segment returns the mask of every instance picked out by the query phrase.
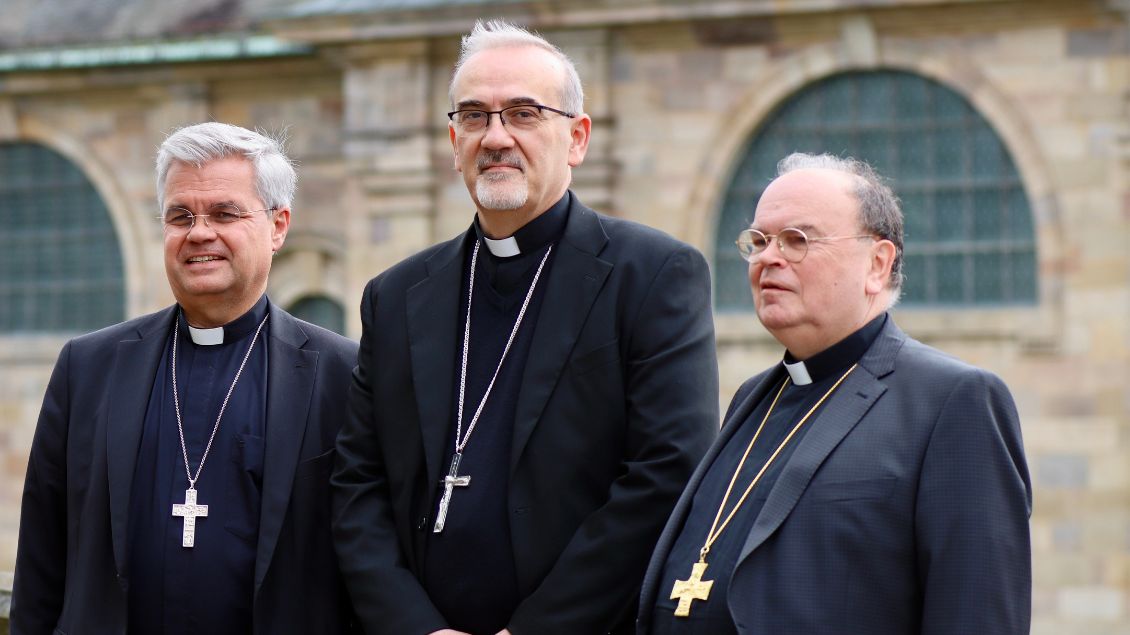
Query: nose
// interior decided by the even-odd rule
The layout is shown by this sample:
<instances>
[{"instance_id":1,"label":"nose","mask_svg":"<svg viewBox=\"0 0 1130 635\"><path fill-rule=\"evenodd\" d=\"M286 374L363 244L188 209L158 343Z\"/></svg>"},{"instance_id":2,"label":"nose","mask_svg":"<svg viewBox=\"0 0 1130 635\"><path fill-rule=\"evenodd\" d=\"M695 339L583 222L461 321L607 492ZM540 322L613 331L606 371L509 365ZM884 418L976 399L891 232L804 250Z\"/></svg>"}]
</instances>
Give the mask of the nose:
<instances>
[{"instance_id":1,"label":"nose","mask_svg":"<svg viewBox=\"0 0 1130 635\"><path fill-rule=\"evenodd\" d=\"M501 112L490 117L486 130L485 128L481 142L482 145L489 148L504 148L514 146L514 139L507 127L503 124Z\"/></svg>"},{"instance_id":2,"label":"nose","mask_svg":"<svg viewBox=\"0 0 1130 635\"><path fill-rule=\"evenodd\" d=\"M187 240L195 242L204 242L215 238L218 234L210 225L207 217L203 217L197 216L194 220L193 224L189 229L186 236Z\"/></svg>"},{"instance_id":3,"label":"nose","mask_svg":"<svg viewBox=\"0 0 1130 635\"><path fill-rule=\"evenodd\" d=\"M759 265L763 266L778 265L783 266L787 261L784 257L778 237L773 237L769 239L768 244L764 250L757 254L751 262L751 265Z\"/></svg>"}]
</instances>

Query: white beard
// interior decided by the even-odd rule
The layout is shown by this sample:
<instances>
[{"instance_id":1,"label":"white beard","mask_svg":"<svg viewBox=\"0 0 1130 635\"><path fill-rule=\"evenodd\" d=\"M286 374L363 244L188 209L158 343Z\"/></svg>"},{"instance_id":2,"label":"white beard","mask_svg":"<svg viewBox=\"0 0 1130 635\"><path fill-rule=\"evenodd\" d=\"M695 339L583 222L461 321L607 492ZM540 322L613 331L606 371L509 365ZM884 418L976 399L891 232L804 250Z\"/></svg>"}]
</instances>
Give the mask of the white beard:
<instances>
[{"instance_id":1,"label":"white beard","mask_svg":"<svg viewBox=\"0 0 1130 635\"><path fill-rule=\"evenodd\" d=\"M476 180L476 195L479 204L483 209L496 210L512 210L517 209L525 205L528 199L528 185L524 174L514 174L500 175L482 174Z\"/></svg>"}]
</instances>

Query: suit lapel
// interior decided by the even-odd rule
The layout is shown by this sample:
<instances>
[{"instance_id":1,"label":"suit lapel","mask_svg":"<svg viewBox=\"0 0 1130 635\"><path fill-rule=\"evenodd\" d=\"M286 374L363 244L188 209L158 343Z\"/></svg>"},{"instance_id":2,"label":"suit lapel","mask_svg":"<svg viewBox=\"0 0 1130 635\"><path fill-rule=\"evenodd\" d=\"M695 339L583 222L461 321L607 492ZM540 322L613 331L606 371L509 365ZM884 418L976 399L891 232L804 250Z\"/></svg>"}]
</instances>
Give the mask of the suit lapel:
<instances>
[{"instance_id":1,"label":"suit lapel","mask_svg":"<svg viewBox=\"0 0 1130 635\"><path fill-rule=\"evenodd\" d=\"M886 385L880 378L893 371L894 358L905 341L905 336L889 318L886 325L860 361L859 365L830 398L820 412L806 425L811 426L788 461L768 497L744 545L735 568L778 529L791 512L811 481L816 471L843 439L859 422L886 390Z\"/></svg>"},{"instance_id":2,"label":"suit lapel","mask_svg":"<svg viewBox=\"0 0 1130 635\"><path fill-rule=\"evenodd\" d=\"M443 456L449 431L453 423L453 383L455 379L456 352L459 344L458 327L463 267L463 246L469 241L466 233L444 245L426 262L428 277L408 290L406 304L411 367L429 481L429 493L435 488L445 467Z\"/></svg>"},{"instance_id":3,"label":"suit lapel","mask_svg":"<svg viewBox=\"0 0 1130 635\"><path fill-rule=\"evenodd\" d=\"M264 470L259 533L254 576L254 585L257 593L269 567L287 511L301 448L305 434L318 360L318 351L303 350L307 337L295 320L288 314L271 304L268 342L268 399L266 411Z\"/></svg>"},{"instance_id":4,"label":"suit lapel","mask_svg":"<svg viewBox=\"0 0 1130 635\"><path fill-rule=\"evenodd\" d=\"M612 264L597 257L608 239L595 212L579 204L574 197L565 231L558 245L546 284L546 290L536 323L516 408L510 463L511 472L515 468L527 442L535 427L568 359L595 300L612 268Z\"/></svg>"},{"instance_id":5,"label":"suit lapel","mask_svg":"<svg viewBox=\"0 0 1130 635\"><path fill-rule=\"evenodd\" d=\"M698 465L684 489L671 514L655 548L644 579L640 618L646 622L651 620L650 609L663 589L657 587L662 581L660 577L672 546L681 533L695 496L703 478L716 458L751 412L780 381L781 373L779 367L766 373L729 413L719 435Z\"/></svg>"},{"instance_id":6,"label":"suit lapel","mask_svg":"<svg viewBox=\"0 0 1130 635\"><path fill-rule=\"evenodd\" d=\"M106 431L107 471L113 551L118 573L125 577L127 564L128 515L132 484L138 449L154 378L167 341L176 311L175 306L160 312L141 322L137 328L137 338L119 341L109 370L106 415Z\"/></svg>"}]
</instances>

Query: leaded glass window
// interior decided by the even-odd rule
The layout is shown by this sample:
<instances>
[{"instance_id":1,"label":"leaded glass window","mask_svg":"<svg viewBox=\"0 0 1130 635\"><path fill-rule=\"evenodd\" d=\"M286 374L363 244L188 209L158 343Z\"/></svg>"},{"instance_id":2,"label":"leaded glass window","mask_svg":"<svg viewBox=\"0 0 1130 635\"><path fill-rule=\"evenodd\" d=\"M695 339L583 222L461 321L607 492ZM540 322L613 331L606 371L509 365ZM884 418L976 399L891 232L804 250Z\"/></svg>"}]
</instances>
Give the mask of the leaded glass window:
<instances>
[{"instance_id":1,"label":"leaded glass window","mask_svg":"<svg viewBox=\"0 0 1130 635\"><path fill-rule=\"evenodd\" d=\"M732 244L738 232L749 225L761 193L776 173L776 162L791 152L827 153L864 159L889 179L902 200L905 219L905 281L901 303L905 306L989 306L1033 304L1037 298L1036 250L1031 210L1016 167L998 135L963 96L937 82L915 74L898 71L843 72L806 87L783 102L756 131L743 154L723 200L715 241L715 295L719 311L744 311L752 308L746 265Z\"/></svg>"},{"instance_id":2,"label":"leaded glass window","mask_svg":"<svg viewBox=\"0 0 1130 635\"><path fill-rule=\"evenodd\" d=\"M122 321L125 311L123 264L119 242L104 202L86 177L72 162L50 149L34 143L0 143L0 333L85 332Z\"/></svg>"},{"instance_id":3,"label":"leaded glass window","mask_svg":"<svg viewBox=\"0 0 1130 635\"><path fill-rule=\"evenodd\" d=\"M313 295L301 298L292 304L288 311L294 316L340 334L344 334L345 328L345 315L341 304L328 297L319 295Z\"/></svg>"}]
</instances>

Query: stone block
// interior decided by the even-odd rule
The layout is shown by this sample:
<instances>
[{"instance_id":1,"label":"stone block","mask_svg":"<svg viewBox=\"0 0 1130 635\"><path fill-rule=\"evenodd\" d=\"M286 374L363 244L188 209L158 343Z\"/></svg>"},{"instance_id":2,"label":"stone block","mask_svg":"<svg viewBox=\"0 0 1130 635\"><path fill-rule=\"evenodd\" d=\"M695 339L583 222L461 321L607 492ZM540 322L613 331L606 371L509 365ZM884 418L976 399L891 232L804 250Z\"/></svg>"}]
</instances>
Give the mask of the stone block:
<instances>
[{"instance_id":1,"label":"stone block","mask_svg":"<svg viewBox=\"0 0 1130 635\"><path fill-rule=\"evenodd\" d=\"M1062 169L1068 167L1066 163L1082 159L1086 156L1088 148L1087 143L1087 132L1084 126L1068 122L1061 122L1040 127L1036 132L1042 146L1046 148L1049 156L1060 163L1056 170L1056 174L1062 174ZM1061 185L1078 185L1075 183L1063 183L1061 178ZM1089 168L1093 170L1096 166L1092 164Z\"/></svg>"},{"instance_id":2,"label":"stone block","mask_svg":"<svg viewBox=\"0 0 1130 635\"><path fill-rule=\"evenodd\" d=\"M1067 396L1059 398L1049 397L1046 401L1046 409L1041 417L1026 417L1022 419L1025 446L1032 452L1073 452L1089 456L1109 453L1115 450L1118 446L1122 426L1116 421L1088 418L1084 416L1053 416L1050 410L1063 408L1074 409L1091 409L1087 399Z\"/></svg>"},{"instance_id":3,"label":"stone block","mask_svg":"<svg viewBox=\"0 0 1130 635\"><path fill-rule=\"evenodd\" d=\"M16 531L5 531L0 537L0 572L14 572L17 541L18 537ZM11 588L9 579L8 588Z\"/></svg>"},{"instance_id":4,"label":"stone block","mask_svg":"<svg viewBox=\"0 0 1130 635\"><path fill-rule=\"evenodd\" d=\"M1036 517L1031 520L1030 525L1031 546L1034 553L1041 553L1055 551L1057 536L1057 523L1043 520L1042 517Z\"/></svg>"},{"instance_id":5,"label":"stone block","mask_svg":"<svg viewBox=\"0 0 1130 635\"><path fill-rule=\"evenodd\" d=\"M863 14L854 14L845 17L841 25L841 44L844 54L853 64L865 67L870 67L877 64L880 56L878 39L873 21L867 16Z\"/></svg>"},{"instance_id":6,"label":"stone block","mask_svg":"<svg viewBox=\"0 0 1130 635\"><path fill-rule=\"evenodd\" d=\"M1063 96L1065 91L1078 91L1090 87L1088 68L1083 62L1073 64L1053 61L1042 65L1030 59L1016 59L987 62L983 69L983 73L998 89L1002 89L1021 99L1037 96Z\"/></svg>"},{"instance_id":7,"label":"stone block","mask_svg":"<svg viewBox=\"0 0 1130 635\"><path fill-rule=\"evenodd\" d=\"M1022 28L1003 30L997 36L997 53L1002 59L1021 60L1038 66L1060 62L1067 37L1064 31L1056 26Z\"/></svg>"},{"instance_id":8,"label":"stone block","mask_svg":"<svg viewBox=\"0 0 1130 635\"><path fill-rule=\"evenodd\" d=\"M698 40L703 44L716 46L759 45L768 45L778 40L774 20L762 17L723 20L698 23L694 24L694 32Z\"/></svg>"},{"instance_id":9,"label":"stone block","mask_svg":"<svg viewBox=\"0 0 1130 635\"><path fill-rule=\"evenodd\" d=\"M1096 559L1083 553L1063 553L1052 551L1035 554L1033 560L1033 582L1036 587L1082 588L1092 588L1100 585L1099 565ZM1060 599L1057 595L1057 604Z\"/></svg>"},{"instance_id":10,"label":"stone block","mask_svg":"<svg viewBox=\"0 0 1130 635\"><path fill-rule=\"evenodd\" d=\"M20 135L18 123L17 112L14 102L8 99L0 99L0 139L5 141L18 139Z\"/></svg>"},{"instance_id":11,"label":"stone block","mask_svg":"<svg viewBox=\"0 0 1130 635\"><path fill-rule=\"evenodd\" d=\"M1130 54L1130 37L1126 28L1117 28L1112 25L1107 27L1087 29L1076 29L1068 31L1066 35L1066 53L1070 57L1102 58Z\"/></svg>"},{"instance_id":12,"label":"stone block","mask_svg":"<svg viewBox=\"0 0 1130 635\"><path fill-rule=\"evenodd\" d=\"M1070 519L1055 523L1052 529L1052 548L1058 552L1077 552L1082 548L1083 536L1083 531L1079 521L1076 519Z\"/></svg>"},{"instance_id":13,"label":"stone block","mask_svg":"<svg viewBox=\"0 0 1130 635\"><path fill-rule=\"evenodd\" d=\"M1040 488L1057 489L1083 489L1088 485L1089 463L1086 455L1070 454L1050 454L1042 457L1036 457L1035 464L1035 482Z\"/></svg>"},{"instance_id":14,"label":"stone block","mask_svg":"<svg viewBox=\"0 0 1130 635\"><path fill-rule=\"evenodd\" d=\"M1074 120L1089 121L1118 121L1124 114L1127 108L1126 97L1112 93L1088 92L1084 94L1071 96L1063 100L1065 107L1061 116ZM1089 135L1091 144L1101 141L1104 135L1112 135L1116 128L1107 127L1098 131L1094 131Z\"/></svg>"},{"instance_id":15,"label":"stone block","mask_svg":"<svg viewBox=\"0 0 1130 635\"><path fill-rule=\"evenodd\" d=\"M735 47L724 51L721 70L721 78L730 84L739 86L753 84L764 75L769 59L767 48L762 47Z\"/></svg>"},{"instance_id":16,"label":"stone block","mask_svg":"<svg viewBox=\"0 0 1130 635\"><path fill-rule=\"evenodd\" d=\"M1090 149L1085 130L1075 128L1073 132L1082 136L1076 139L1067 138L1073 131L1064 130L1062 135L1053 133L1051 138L1044 140L1054 143L1063 142L1064 146L1057 146L1055 151L1049 150L1049 156L1052 160L1051 166L1055 173L1056 185L1063 191L1069 192L1074 189L1085 190L1102 190L1111 186L1108 170L1111 164L1109 158L1094 157L1089 154Z\"/></svg>"},{"instance_id":17,"label":"stone block","mask_svg":"<svg viewBox=\"0 0 1130 635\"><path fill-rule=\"evenodd\" d=\"M1068 618L1111 621L1125 619L1126 611L1126 599L1123 593L1115 589L1097 586L1087 587L1068 587L1061 590L1058 599L1061 615Z\"/></svg>"}]
</instances>

